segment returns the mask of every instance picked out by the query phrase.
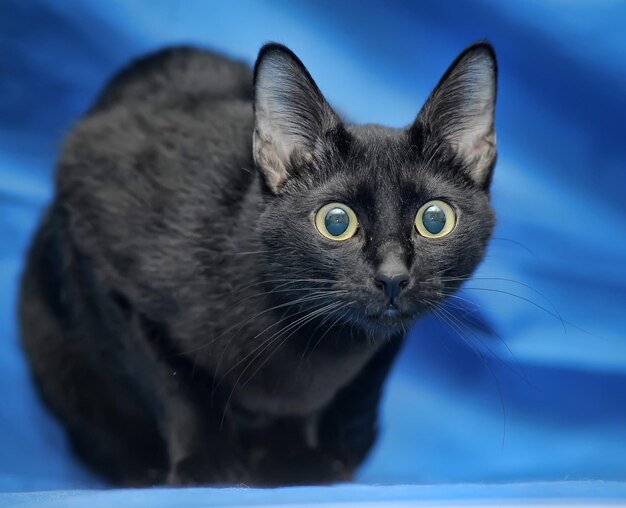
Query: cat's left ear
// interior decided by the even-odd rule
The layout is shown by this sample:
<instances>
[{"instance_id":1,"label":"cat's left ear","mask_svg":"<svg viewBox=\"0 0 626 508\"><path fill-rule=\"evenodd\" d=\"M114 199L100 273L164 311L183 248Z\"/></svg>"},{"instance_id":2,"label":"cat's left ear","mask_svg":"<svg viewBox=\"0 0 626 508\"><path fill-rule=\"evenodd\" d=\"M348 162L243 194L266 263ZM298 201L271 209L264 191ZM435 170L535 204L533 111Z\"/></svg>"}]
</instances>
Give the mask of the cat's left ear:
<instances>
[{"instance_id":1,"label":"cat's left ear","mask_svg":"<svg viewBox=\"0 0 626 508\"><path fill-rule=\"evenodd\" d=\"M301 61L287 47L273 43L265 46L261 49L255 66L254 79L254 97L255 123L253 143L254 158L272 192L277 193L290 176L297 164L311 162L315 149L326 134L341 125L339 118L329 105Z\"/></svg>"},{"instance_id":2,"label":"cat's left ear","mask_svg":"<svg viewBox=\"0 0 626 508\"><path fill-rule=\"evenodd\" d=\"M480 187L487 190L490 184L492 173L496 158L496 138L494 120L497 83L497 64L494 50L488 42L479 42L465 49L451 65L425 104L411 129L415 135L419 135L425 145L434 145L437 150L443 142L466 169L471 179Z\"/></svg>"}]
</instances>

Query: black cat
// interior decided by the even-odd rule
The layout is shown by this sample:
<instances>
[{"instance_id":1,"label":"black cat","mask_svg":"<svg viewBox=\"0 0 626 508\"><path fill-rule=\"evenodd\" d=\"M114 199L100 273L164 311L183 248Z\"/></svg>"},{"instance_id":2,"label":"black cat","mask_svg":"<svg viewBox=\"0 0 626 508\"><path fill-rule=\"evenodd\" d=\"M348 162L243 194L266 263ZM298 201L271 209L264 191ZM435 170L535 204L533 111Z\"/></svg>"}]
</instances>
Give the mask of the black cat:
<instances>
[{"instance_id":1,"label":"black cat","mask_svg":"<svg viewBox=\"0 0 626 508\"><path fill-rule=\"evenodd\" d=\"M140 60L119 74L69 136L59 163L55 197L34 240L24 277L21 299L21 325L24 345L42 396L67 429L73 447L84 461L114 482L128 485L209 483L263 485L336 482L350 479L374 442L377 429L377 408L387 373L411 323L457 289L460 279L471 274L482 258L495 221L488 192L496 157L494 123L496 60L490 44L478 43L465 50L450 67L411 126L405 129L347 124L333 111L299 59L289 49L273 43L261 49L253 75L245 65L203 50L171 48Z\"/></svg>"}]
</instances>

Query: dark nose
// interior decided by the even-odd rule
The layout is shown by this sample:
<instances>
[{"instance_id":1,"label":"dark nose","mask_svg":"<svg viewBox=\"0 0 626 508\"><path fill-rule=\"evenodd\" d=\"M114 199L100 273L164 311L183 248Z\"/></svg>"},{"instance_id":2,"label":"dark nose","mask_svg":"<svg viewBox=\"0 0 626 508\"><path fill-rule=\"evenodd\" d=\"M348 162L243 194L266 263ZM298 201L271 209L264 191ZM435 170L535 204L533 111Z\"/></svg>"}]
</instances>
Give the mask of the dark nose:
<instances>
[{"instance_id":1,"label":"dark nose","mask_svg":"<svg viewBox=\"0 0 626 508\"><path fill-rule=\"evenodd\" d=\"M376 284L380 289L384 290L386 296L392 304L397 299L400 293L408 284L410 279L408 270L404 267L398 267L393 271L380 271L374 278Z\"/></svg>"}]
</instances>

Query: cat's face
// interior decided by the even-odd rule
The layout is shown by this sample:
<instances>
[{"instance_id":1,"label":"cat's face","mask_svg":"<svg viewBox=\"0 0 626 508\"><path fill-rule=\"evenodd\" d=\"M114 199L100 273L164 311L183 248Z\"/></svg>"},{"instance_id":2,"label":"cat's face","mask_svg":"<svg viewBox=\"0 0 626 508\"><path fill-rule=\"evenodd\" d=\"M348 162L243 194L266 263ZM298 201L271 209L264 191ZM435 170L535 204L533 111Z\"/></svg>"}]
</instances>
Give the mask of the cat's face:
<instances>
[{"instance_id":1,"label":"cat's face","mask_svg":"<svg viewBox=\"0 0 626 508\"><path fill-rule=\"evenodd\" d=\"M306 312L315 312L330 325L337 320L351 322L367 330L391 335L407 328L410 323L453 292L481 261L495 221L488 194L495 157L494 111L496 82L496 65L492 49L483 43L464 51L444 76L412 126L406 129L345 125L331 109L300 62L285 48L273 45L262 49L255 72L255 158L267 186L266 205L259 222L261 237L267 248L266 271L270 286L281 301L301 300Z\"/></svg>"}]
</instances>

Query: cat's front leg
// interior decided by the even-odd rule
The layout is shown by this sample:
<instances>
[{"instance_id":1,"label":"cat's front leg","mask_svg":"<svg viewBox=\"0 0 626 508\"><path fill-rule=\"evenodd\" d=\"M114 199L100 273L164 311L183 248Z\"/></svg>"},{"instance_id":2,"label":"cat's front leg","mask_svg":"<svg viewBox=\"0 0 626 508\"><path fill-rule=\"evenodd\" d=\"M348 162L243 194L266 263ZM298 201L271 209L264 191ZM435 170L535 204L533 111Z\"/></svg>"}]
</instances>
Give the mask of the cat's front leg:
<instances>
[{"instance_id":1,"label":"cat's front leg","mask_svg":"<svg viewBox=\"0 0 626 508\"><path fill-rule=\"evenodd\" d=\"M395 338L383 346L350 384L343 388L320 416L318 426L318 438L322 450L341 464L344 480L349 480L368 454L376 439L378 431L378 410L384 384L395 359L403 343L402 338Z\"/></svg>"},{"instance_id":2,"label":"cat's front leg","mask_svg":"<svg viewBox=\"0 0 626 508\"><path fill-rule=\"evenodd\" d=\"M261 431L254 440L257 445L250 450L253 483L258 485L273 486L327 484L344 481L348 479L344 465L335 455L329 453L321 448L318 438L318 421L319 413L304 416L279 419Z\"/></svg>"},{"instance_id":3,"label":"cat's front leg","mask_svg":"<svg viewBox=\"0 0 626 508\"><path fill-rule=\"evenodd\" d=\"M229 414L225 414L219 403L212 407L210 393L199 393L189 376L175 374L171 365L166 362L162 351L154 346L161 338L157 335L166 333L153 323L148 323L138 315L134 315L131 321L133 351L135 359L132 366L141 370L141 377L145 395L150 400L157 423L166 445L169 462L169 467L166 482L171 485L224 484L244 483L247 479L241 463L236 436Z\"/></svg>"},{"instance_id":4,"label":"cat's front leg","mask_svg":"<svg viewBox=\"0 0 626 508\"><path fill-rule=\"evenodd\" d=\"M385 380L403 341L399 337L382 346L379 350L351 382L340 390L332 401L323 409L313 414L277 422L263 434L264 440L272 445L263 450L261 457L254 465L255 483L267 485L309 484L325 484L350 481L356 469L364 460L376 439L378 427L378 408Z\"/></svg>"},{"instance_id":5,"label":"cat's front leg","mask_svg":"<svg viewBox=\"0 0 626 508\"><path fill-rule=\"evenodd\" d=\"M215 421L206 421L194 411L193 406L177 401L171 403L169 410L170 416L164 430L166 435L170 466L166 482L171 485L228 484L246 483L247 476L239 458L238 448L234 433L230 428L230 423L226 420L220 428Z\"/></svg>"}]
</instances>

